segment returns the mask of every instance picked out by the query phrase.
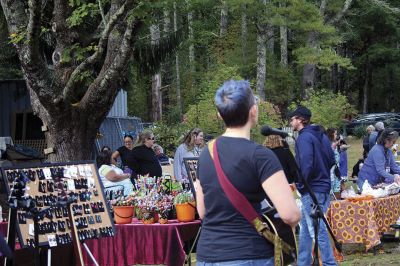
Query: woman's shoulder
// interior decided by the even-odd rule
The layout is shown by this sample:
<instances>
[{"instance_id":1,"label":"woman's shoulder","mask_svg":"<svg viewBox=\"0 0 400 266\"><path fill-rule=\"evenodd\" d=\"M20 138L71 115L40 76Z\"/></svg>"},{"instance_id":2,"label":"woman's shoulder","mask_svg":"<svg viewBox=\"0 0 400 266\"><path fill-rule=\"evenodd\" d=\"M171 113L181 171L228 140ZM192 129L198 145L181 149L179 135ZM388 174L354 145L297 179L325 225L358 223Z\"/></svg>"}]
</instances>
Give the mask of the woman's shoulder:
<instances>
[{"instance_id":1,"label":"woman's shoulder","mask_svg":"<svg viewBox=\"0 0 400 266\"><path fill-rule=\"evenodd\" d=\"M99 167L99 171L100 175L106 175L109 171L113 170L111 165L108 165L104 164Z\"/></svg>"},{"instance_id":2,"label":"woman's shoulder","mask_svg":"<svg viewBox=\"0 0 400 266\"><path fill-rule=\"evenodd\" d=\"M185 143L181 143L177 148L176 152L177 151L181 151L179 152L186 151L187 151L187 147Z\"/></svg>"}]
</instances>

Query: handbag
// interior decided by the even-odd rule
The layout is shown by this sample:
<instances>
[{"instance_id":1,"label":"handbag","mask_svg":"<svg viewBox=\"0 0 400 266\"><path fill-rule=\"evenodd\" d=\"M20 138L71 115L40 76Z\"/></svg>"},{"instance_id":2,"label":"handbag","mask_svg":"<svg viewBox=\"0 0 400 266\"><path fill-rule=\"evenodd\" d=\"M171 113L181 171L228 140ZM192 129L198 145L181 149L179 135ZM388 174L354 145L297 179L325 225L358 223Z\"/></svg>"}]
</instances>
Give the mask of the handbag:
<instances>
[{"instance_id":1,"label":"handbag","mask_svg":"<svg viewBox=\"0 0 400 266\"><path fill-rule=\"evenodd\" d=\"M213 140L208 143L209 152L214 163L220 185L229 200L237 211L244 216L247 221L254 226L255 230L268 241L274 245L274 265L285 265L297 260L297 254L296 253L297 249L282 239L273 220L281 220L277 224L280 228L283 224L289 227L292 234L294 246L295 246L295 239L292 228L284 223L280 218L276 218L275 215L269 216L264 214L263 216L266 220L264 221L256 211L244 195L233 186L223 171L220 162L216 144L217 140Z\"/></svg>"}]
</instances>

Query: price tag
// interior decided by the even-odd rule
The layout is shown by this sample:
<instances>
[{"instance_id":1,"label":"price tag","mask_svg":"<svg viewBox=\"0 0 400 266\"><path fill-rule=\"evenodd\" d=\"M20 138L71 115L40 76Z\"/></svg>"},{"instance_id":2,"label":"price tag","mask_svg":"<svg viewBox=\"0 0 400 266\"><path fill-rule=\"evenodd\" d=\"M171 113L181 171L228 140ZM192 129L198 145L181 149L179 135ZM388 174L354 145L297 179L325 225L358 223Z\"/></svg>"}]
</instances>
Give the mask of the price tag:
<instances>
[{"instance_id":1,"label":"price tag","mask_svg":"<svg viewBox=\"0 0 400 266\"><path fill-rule=\"evenodd\" d=\"M78 167L79 171L79 175L82 176L86 176L86 174L84 166L80 165Z\"/></svg>"},{"instance_id":2,"label":"price tag","mask_svg":"<svg viewBox=\"0 0 400 266\"><path fill-rule=\"evenodd\" d=\"M68 190L75 190L75 184L73 179L69 179L67 180Z\"/></svg>"},{"instance_id":3,"label":"price tag","mask_svg":"<svg viewBox=\"0 0 400 266\"><path fill-rule=\"evenodd\" d=\"M74 178L78 176L78 170L76 166L71 166L68 168L69 176L73 178Z\"/></svg>"},{"instance_id":4,"label":"price tag","mask_svg":"<svg viewBox=\"0 0 400 266\"><path fill-rule=\"evenodd\" d=\"M95 181L93 177L88 177L87 179L89 189L90 188L95 188Z\"/></svg>"},{"instance_id":5,"label":"price tag","mask_svg":"<svg viewBox=\"0 0 400 266\"><path fill-rule=\"evenodd\" d=\"M45 179L49 179L50 181L52 179L51 172L49 168L43 168L43 172L45 177Z\"/></svg>"},{"instance_id":6,"label":"price tag","mask_svg":"<svg viewBox=\"0 0 400 266\"><path fill-rule=\"evenodd\" d=\"M57 243L55 235L47 235L48 242L50 247L54 247L57 246Z\"/></svg>"},{"instance_id":7,"label":"price tag","mask_svg":"<svg viewBox=\"0 0 400 266\"><path fill-rule=\"evenodd\" d=\"M85 165L84 169L85 167L85 173L87 177L92 177L93 175L91 167L89 165Z\"/></svg>"},{"instance_id":8,"label":"price tag","mask_svg":"<svg viewBox=\"0 0 400 266\"><path fill-rule=\"evenodd\" d=\"M34 236L34 224L28 224L28 233L30 236Z\"/></svg>"}]
</instances>

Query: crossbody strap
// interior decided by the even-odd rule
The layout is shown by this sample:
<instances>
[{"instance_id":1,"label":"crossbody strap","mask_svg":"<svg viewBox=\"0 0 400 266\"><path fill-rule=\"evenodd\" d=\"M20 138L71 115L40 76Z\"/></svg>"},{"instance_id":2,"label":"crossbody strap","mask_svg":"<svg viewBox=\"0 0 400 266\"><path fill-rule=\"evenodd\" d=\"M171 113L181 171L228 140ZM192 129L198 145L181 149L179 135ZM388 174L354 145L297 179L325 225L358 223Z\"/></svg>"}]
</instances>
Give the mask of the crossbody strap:
<instances>
[{"instance_id":1,"label":"crossbody strap","mask_svg":"<svg viewBox=\"0 0 400 266\"><path fill-rule=\"evenodd\" d=\"M266 238L270 242L275 246L274 250L275 254L274 257L276 266L281 264L280 258L281 250L290 255L293 251L293 248L291 247L278 236L278 235L271 232L268 227L262 220L256 211L245 196L241 192L237 190L229 180L223 171L222 166L221 166L217 149L217 139L209 142L208 145L209 152L214 164L217 174L219 182L224 192L231 203L238 212L242 214L249 223L253 225L258 233Z\"/></svg>"}]
</instances>

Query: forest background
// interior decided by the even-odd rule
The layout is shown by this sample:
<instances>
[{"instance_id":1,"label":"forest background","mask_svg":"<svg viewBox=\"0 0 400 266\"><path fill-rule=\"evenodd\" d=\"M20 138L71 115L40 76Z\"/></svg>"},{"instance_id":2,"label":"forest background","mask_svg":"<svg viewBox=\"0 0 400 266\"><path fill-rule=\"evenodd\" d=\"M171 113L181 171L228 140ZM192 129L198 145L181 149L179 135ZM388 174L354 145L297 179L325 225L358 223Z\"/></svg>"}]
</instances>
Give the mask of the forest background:
<instances>
[{"instance_id":1,"label":"forest background","mask_svg":"<svg viewBox=\"0 0 400 266\"><path fill-rule=\"evenodd\" d=\"M213 94L223 81L232 78L242 78L250 81L255 92L263 100L260 107L260 125L287 126L286 113L297 104L304 104L313 111L313 121L327 127L341 127L345 120L359 113L378 112L400 112L400 3L395 0L232 0L228 1L200 0L129 1L105 0L33 1L13 1L1 0L0 25L0 79L26 78L29 89L38 96L33 102L33 110L47 125L54 124L46 136L48 146L55 147L57 155L50 159L54 161L77 159L88 157L89 147L116 94L109 91L122 87L128 91L128 106L129 114L154 123L159 142L172 153L184 131L195 126L214 136L222 132L223 127L213 106ZM101 76L105 68L112 66L111 59L119 57L112 54L111 49L129 50L113 78L119 82L104 83L108 75ZM61 77L54 85L34 71L41 67L45 68L52 78ZM131 45L121 46L128 31L118 33L118 28L129 29L128 25L133 25ZM70 127L57 123L60 111L66 119L88 124L84 127L71 123ZM106 102L98 101L97 109L84 109L102 96L111 99ZM61 94L50 101L44 94L47 88ZM26 13L27 21L22 21L12 14L16 9ZM30 50L36 51L35 58L25 61ZM76 150L79 144L81 154L64 152L68 150ZM85 110L91 112L93 118L84 117ZM72 133L82 140L68 138ZM121 47L116 49L115 40L119 40ZM260 139L255 128L253 136ZM94 54L98 61L92 63ZM60 34L60 29L65 31L65 35ZM98 115L92 110L100 110ZM67 137L59 139L55 135Z\"/></svg>"}]
</instances>

